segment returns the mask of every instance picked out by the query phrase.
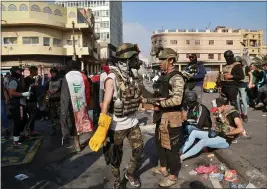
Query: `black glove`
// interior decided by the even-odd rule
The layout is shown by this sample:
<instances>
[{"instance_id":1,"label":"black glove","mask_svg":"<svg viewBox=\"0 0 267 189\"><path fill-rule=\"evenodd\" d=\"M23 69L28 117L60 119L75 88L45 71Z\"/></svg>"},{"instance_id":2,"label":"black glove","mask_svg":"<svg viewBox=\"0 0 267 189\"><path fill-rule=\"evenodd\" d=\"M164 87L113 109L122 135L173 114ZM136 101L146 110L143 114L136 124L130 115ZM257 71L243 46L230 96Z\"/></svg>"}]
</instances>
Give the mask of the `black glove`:
<instances>
[{"instance_id":1,"label":"black glove","mask_svg":"<svg viewBox=\"0 0 267 189\"><path fill-rule=\"evenodd\" d=\"M208 136L209 138L213 138L217 137L217 132L213 130L211 130L210 132L209 130Z\"/></svg>"}]
</instances>

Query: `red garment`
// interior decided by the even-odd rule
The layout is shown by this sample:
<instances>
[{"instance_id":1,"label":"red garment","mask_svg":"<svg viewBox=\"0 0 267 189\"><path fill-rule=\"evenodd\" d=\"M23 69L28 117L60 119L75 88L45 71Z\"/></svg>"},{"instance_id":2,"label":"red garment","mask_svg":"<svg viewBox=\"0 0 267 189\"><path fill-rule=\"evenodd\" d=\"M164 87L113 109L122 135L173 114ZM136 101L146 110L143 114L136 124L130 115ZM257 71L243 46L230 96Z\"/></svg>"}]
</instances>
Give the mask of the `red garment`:
<instances>
[{"instance_id":1,"label":"red garment","mask_svg":"<svg viewBox=\"0 0 267 189\"><path fill-rule=\"evenodd\" d=\"M212 107L210 111L212 112L210 113L214 113L219 109L215 107L214 107L213 108Z\"/></svg>"},{"instance_id":2,"label":"red garment","mask_svg":"<svg viewBox=\"0 0 267 189\"><path fill-rule=\"evenodd\" d=\"M99 82L100 80L100 75L96 75L92 76L91 80L93 81L91 82Z\"/></svg>"},{"instance_id":3,"label":"red garment","mask_svg":"<svg viewBox=\"0 0 267 189\"><path fill-rule=\"evenodd\" d=\"M109 66L103 65L101 66L102 70L104 70L108 75L110 71Z\"/></svg>"}]
</instances>

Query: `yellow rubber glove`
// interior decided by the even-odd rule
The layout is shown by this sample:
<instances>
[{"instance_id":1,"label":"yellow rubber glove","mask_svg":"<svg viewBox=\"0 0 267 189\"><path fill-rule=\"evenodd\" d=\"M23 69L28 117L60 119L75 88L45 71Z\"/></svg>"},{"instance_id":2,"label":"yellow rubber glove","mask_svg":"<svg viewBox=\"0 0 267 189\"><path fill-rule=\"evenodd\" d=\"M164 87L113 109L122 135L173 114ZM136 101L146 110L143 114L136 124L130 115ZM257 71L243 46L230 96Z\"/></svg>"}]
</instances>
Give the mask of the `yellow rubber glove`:
<instances>
[{"instance_id":1,"label":"yellow rubber glove","mask_svg":"<svg viewBox=\"0 0 267 189\"><path fill-rule=\"evenodd\" d=\"M106 137L111 121L112 118L109 116L105 114L101 113L99 119L98 123L98 127L95 133L92 138L91 138L89 142L89 146L92 150L93 151L97 152L100 148L103 142L105 141Z\"/></svg>"}]
</instances>

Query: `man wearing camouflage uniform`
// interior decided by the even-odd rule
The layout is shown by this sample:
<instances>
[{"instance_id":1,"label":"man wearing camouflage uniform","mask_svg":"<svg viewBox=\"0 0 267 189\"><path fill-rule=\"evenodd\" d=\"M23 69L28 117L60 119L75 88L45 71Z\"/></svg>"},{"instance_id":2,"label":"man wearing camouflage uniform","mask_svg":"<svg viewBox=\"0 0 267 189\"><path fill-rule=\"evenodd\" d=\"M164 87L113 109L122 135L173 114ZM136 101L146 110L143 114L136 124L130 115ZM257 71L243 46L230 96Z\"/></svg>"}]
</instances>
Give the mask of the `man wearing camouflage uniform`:
<instances>
[{"instance_id":1,"label":"man wearing camouflage uniform","mask_svg":"<svg viewBox=\"0 0 267 189\"><path fill-rule=\"evenodd\" d=\"M61 83L62 79L60 77L59 72L56 67L54 67L50 69L51 76L51 80L50 80L48 85L49 103L49 116L51 120L52 129L52 133L50 134L55 134L56 130L56 119L59 118L60 114L60 95Z\"/></svg>"},{"instance_id":2,"label":"man wearing camouflage uniform","mask_svg":"<svg viewBox=\"0 0 267 189\"><path fill-rule=\"evenodd\" d=\"M140 181L134 178L134 174L137 164L140 160L143 149L143 140L136 116L136 112L138 109L140 102L140 94L141 96L140 88L133 78L132 69L140 69L139 52L138 46L130 43L124 43L117 49L116 55L118 60L117 64L117 68L112 69L108 75L104 83L105 89L104 98L100 116L99 118L98 127L93 137L90 139L89 144L90 148L94 151L98 151L102 143L106 140L107 142L104 147L104 152L106 163L112 165L112 172L115 178L114 188L119 188L120 184L120 165L122 160L123 150L123 141L127 136L132 149L132 157L128 166L127 171L125 174L125 178L129 181L132 186L136 188L140 187Z\"/></svg>"},{"instance_id":3,"label":"man wearing camouflage uniform","mask_svg":"<svg viewBox=\"0 0 267 189\"><path fill-rule=\"evenodd\" d=\"M177 179L181 166L179 154L179 149L181 148L183 140L183 130L182 125L183 119L182 110L182 106L184 94L184 90L185 82L183 76L180 72L175 69L174 64L177 58L177 53L173 49L169 48L164 48L158 58L161 62L160 67L164 74L162 81L160 85L161 98L155 99L143 99L143 103L149 103L154 105L154 111L158 117L154 117L154 121L156 124L155 137L155 141L160 161L160 168L154 168L153 171L154 173L159 174L165 177L167 177L158 184L162 187L169 187L177 183ZM168 174L168 167L171 170Z\"/></svg>"}]
</instances>

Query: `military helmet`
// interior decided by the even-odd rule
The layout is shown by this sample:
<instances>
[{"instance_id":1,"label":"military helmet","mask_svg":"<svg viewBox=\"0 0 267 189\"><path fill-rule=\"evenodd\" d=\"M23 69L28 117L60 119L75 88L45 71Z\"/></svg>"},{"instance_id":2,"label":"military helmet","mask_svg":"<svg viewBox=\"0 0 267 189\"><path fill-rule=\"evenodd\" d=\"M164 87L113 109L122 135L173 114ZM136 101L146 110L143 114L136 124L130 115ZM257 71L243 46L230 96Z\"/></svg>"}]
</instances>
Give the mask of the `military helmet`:
<instances>
[{"instance_id":1,"label":"military helmet","mask_svg":"<svg viewBox=\"0 0 267 189\"><path fill-rule=\"evenodd\" d=\"M186 94L186 100L190 102L194 102L197 101L198 97L196 93L197 92L192 91L188 91Z\"/></svg>"},{"instance_id":2,"label":"military helmet","mask_svg":"<svg viewBox=\"0 0 267 189\"><path fill-rule=\"evenodd\" d=\"M123 44L119 46L116 52L116 57L119 59L128 59L135 55L138 55L140 51L137 44L127 43L123 43Z\"/></svg>"},{"instance_id":3,"label":"military helmet","mask_svg":"<svg viewBox=\"0 0 267 189\"><path fill-rule=\"evenodd\" d=\"M235 56L235 61L238 62L242 63L243 59L243 58L239 56Z\"/></svg>"},{"instance_id":4,"label":"military helmet","mask_svg":"<svg viewBox=\"0 0 267 189\"><path fill-rule=\"evenodd\" d=\"M173 49L169 48L165 48L159 53L159 57L157 58L162 59L177 58L177 54Z\"/></svg>"},{"instance_id":5,"label":"military helmet","mask_svg":"<svg viewBox=\"0 0 267 189\"><path fill-rule=\"evenodd\" d=\"M234 57L234 53L230 50L228 50L224 52L224 57Z\"/></svg>"}]
</instances>

